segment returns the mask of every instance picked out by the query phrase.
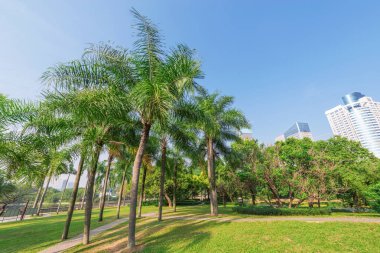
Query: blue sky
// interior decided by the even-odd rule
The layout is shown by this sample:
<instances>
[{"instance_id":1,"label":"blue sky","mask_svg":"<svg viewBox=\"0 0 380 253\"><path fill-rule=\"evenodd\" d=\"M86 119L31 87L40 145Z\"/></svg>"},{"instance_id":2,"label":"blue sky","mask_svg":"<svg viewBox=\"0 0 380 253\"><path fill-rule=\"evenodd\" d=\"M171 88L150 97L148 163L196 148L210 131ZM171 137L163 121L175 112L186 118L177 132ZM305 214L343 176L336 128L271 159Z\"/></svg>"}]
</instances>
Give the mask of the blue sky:
<instances>
[{"instance_id":1,"label":"blue sky","mask_svg":"<svg viewBox=\"0 0 380 253\"><path fill-rule=\"evenodd\" d=\"M39 81L40 74L50 65L78 58L88 43L111 41L121 46L130 47L133 41L132 19L129 11L132 6L151 18L160 27L168 47L173 46L177 43L185 43L198 51L206 77L201 83L210 90L235 97L236 106L246 114L252 125L254 137L268 144L296 121L307 121L316 139L326 139L332 134L323 112L341 103L340 97L353 91L359 91L380 101L380 1L321 0L317 1L292 0L236 1L173 0L169 1L97 1L91 0L73 1L34 1L0 0L0 92L16 98L38 99L42 86Z\"/></svg>"}]
</instances>

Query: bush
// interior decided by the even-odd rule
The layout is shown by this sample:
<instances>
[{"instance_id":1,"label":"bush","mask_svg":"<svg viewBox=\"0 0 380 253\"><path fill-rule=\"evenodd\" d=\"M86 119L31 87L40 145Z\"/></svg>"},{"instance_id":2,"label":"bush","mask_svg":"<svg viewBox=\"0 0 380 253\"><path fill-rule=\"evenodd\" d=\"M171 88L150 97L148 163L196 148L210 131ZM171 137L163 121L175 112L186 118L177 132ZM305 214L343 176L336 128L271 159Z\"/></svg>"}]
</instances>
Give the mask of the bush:
<instances>
[{"instance_id":1,"label":"bush","mask_svg":"<svg viewBox=\"0 0 380 253\"><path fill-rule=\"evenodd\" d=\"M320 215L331 215L331 209L329 208L276 208L268 206L257 207L255 206L250 206L246 207L236 206L237 207L233 207L233 211L234 211L241 214L264 215L282 216L303 215L309 216Z\"/></svg>"},{"instance_id":2,"label":"bush","mask_svg":"<svg viewBox=\"0 0 380 253\"><path fill-rule=\"evenodd\" d=\"M367 197L370 207L376 211L376 212L380 212L380 183L376 184L371 187L370 188L367 193L366 192Z\"/></svg>"},{"instance_id":3,"label":"bush","mask_svg":"<svg viewBox=\"0 0 380 253\"><path fill-rule=\"evenodd\" d=\"M148 201L143 201L142 206L158 206L158 201L156 200L146 200Z\"/></svg>"},{"instance_id":4,"label":"bush","mask_svg":"<svg viewBox=\"0 0 380 253\"><path fill-rule=\"evenodd\" d=\"M365 208L331 208L331 211L335 213L372 213L376 211L371 209Z\"/></svg>"},{"instance_id":5,"label":"bush","mask_svg":"<svg viewBox=\"0 0 380 253\"><path fill-rule=\"evenodd\" d=\"M197 200L180 200L182 201L177 201L177 206L186 206L201 205L206 203L208 201L202 201L204 202Z\"/></svg>"},{"instance_id":6,"label":"bush","mask_svg":"<svg viewBox=\"0 0 380 253\"><path fill-rule=\"evenodd\" d=\"M343 202L327 202L327 207L334 208L342 208L344 207L342 203Z\"/></svg>"}]
</instances>

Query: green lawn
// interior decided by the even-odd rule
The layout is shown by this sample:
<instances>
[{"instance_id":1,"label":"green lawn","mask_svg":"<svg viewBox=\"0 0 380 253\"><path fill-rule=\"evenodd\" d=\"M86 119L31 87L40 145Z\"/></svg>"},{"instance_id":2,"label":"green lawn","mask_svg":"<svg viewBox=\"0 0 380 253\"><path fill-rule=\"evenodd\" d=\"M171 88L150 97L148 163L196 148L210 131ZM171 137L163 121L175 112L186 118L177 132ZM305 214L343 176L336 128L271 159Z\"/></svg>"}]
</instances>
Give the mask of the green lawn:
<instances>
[{"instance_id":1,"label":"green lawn","mask_svg":"<svg viewBox=\"0 0 380 253\"><path fill-rule=\"evenodd\" d=\"M214 220L201 221L197 220L167 220L160 223L153 218L145 218L138 221L137 238L141 252L149 252L153 253L164 252L203 252L207 253L216 252L379 252L380 246L380 225L372 223L316 222L285 221L257 222L229 222ZM87 246L78 246L69 250L68 252L114 252L126 248L127 242L127 223L124 223L98 236ZM196 206L194 207L180 207L178 214L189 216L202 216L209 211L208 206ZM232 213L230 208L221 208L222 217L248 217ZM167 212L164 216L174 214ZM341 213L337 216L342 217Z\"/></svg>"},{"instance_id":2,"label":"green lawn","mask_svg":"<svg viewBox=\"0 0 380 253\"><path fill-rule=\"evenodd\" d=\"M262 216L242 215L232 212L231 205L225 208L220 207L221 216L212 220L167 220L160 223L154 218L143 218L138 221L137 235L139 246L142 252L278 252L379 252L380 246L380 225L375 223L313 222L287 221L233 222L217 221L221 218L243 218L247 217L262 218L269 216ZM25 221L0 224L0 252L37 252L58 242L62 231L65 214L44 218L37 218ZM127 229L128 223L126 222L95 237L89 246L77 246L68 252L111 252L126 248ZM184 216L209 217L209 206L189 206L187 207L178 207L178 211L175 215ZM116 208L110 208L105 210L105 220L101 223L97 222L98 209L94 209L92 229L115 220ZM83 211L76 213L73 219L70 236L81 233L83 228ZM145 213L157 211L157 207L151 206L145 207L142 208ZM355 214L336 213L330 217L352 216ZM175 214L166 207L164 217ZM123 217L127 216L128 208L124 207L122 211ZM380 217L376 214L368 214L364 216Z\"/></svg>"},{"instance_id":3,"label":"green lawn","mask_svg":"<svg viewBox=\"0 0 380 253\"><path fill-rule=\"evenodd\" d=\"M0 253L11 252L37 252L60 241L60 239L64 223L66 219L66 212L58 215L53 215L52 217L38 218L38 217L20 222L14 222L0 223ZM92 229L111 222L116 219L116 208L106 208L104 214L104 222L97 222L99 210L95 208L92 215L92 222L91 227ZM83 232L83 217L84 211L75 211L73 217L70 229L70 237L77 235ZM121 218L127 217L129 211L129 207L123 207L121 211ZM144 212L148 212L156 210L158 208L152 207L143 207Z\"/></svg>"}]
</instances>

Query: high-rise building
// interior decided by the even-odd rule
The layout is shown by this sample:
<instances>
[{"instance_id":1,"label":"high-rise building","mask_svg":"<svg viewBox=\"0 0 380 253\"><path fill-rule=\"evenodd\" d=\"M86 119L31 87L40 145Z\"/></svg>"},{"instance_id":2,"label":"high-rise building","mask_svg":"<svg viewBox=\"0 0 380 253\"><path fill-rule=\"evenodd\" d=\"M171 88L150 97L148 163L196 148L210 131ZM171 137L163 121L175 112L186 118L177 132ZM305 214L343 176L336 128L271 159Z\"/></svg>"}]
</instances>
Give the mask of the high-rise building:
<instances>
[{"instance_id":1,"label":"high-rise building","mask_svg":"<svg viewBox=\"0 0 380 253\"><path fill-rule=\"evenodd\" d=\"M359 92L353 92L342 97L344 105L339 105L325 112L331 128L334 135L345 137L351 140L360 141L363 146L372 152L378 157L380 157L380 103L375 101L370 97L368 97Z\"/></svg>"},{"instance_id":2,"label":"high-rise building","mask_svg":"<svg viewBox=\"0 0 380 253\"><path fill-rule=\"evenodd\" d=\"M253 135L252 132L244 131L246 132L240 132L240 138L244 140L251 140L253 139Z\"/></svg>"},{"instance_id":3,"label":"high-rise building","mask_svg":"<svg viewBox=\"0 0 380 253\"><path fill-rule=\"evenodd\" d=\"M308 138L313 139L312 134L309 127L308 123L298 122L297 122L291 126L285 133L277 137L276 137L275 141L282 141L288 138L295 138L299 139Z\"/></svg>"},{"instance_id":4,"label":"high-rise building","mask_svg":"<svg viewBox=\"0 0 380 253\"><path fill-rule=\"evenodd\" d=\"M66 185L67 179L64 179L62 182L61 188L60 189L61 191L64 190Z\"/></svg>"},{"instance_id":5,"label":"high-rise building","mask_svg":"<svg viewBox=\"0 0 380 253\"><path fill-rule=\"evenodd\" d=\"M280 135L275 138L275 142L282 141L286 140L285 139L284 135L282 135L284 134Z\"/></svg>"}]
</instances>

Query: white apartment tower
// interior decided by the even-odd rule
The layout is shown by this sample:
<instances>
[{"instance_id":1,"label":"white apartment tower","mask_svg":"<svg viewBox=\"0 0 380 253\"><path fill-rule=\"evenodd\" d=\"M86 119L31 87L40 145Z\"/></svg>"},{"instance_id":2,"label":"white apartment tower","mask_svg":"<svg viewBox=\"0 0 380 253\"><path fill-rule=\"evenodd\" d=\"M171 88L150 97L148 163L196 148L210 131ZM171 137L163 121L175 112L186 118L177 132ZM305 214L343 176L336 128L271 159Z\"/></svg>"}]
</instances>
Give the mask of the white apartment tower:
<instances>
[{"instance_id":1,"label":"white apartment tower","mask_svg":"<svg viewBox=\"0 0 380 253\"><path fill-rule=\"evenodd\" d=\"M343 97L342 98L344 105L339 105L325 112L331 128L334 135L345 137L351 140L360 141L363 146L375 154L375 156L380 157L380 103L375 101L371 98L364 95L358 92L354 92Z\"/></svg>"}]
</instances>

